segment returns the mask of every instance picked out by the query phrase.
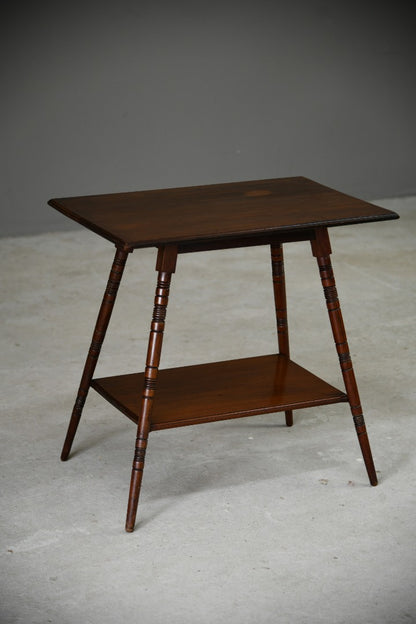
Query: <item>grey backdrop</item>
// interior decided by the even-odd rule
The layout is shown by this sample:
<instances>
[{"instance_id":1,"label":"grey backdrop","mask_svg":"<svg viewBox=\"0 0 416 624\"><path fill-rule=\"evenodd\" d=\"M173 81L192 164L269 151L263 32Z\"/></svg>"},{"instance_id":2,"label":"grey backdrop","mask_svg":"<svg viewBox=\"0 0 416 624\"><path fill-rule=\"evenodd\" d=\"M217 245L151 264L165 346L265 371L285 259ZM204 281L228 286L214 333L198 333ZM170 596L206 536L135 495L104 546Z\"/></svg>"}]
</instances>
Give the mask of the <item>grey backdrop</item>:
<instances>
[{"instance_id":1,"label":"grey backdrop","mask_svg":"<svg viewBox=\"0 0 416 624\"><path fill-rule=\"evenodd\" d=\"M339 2L314 1L194 2L119 0L72 4L56 2L14 3L3 16L1 64L3 69L1 107L2 136L1 197L1 231L2 235L33 233L75 226L45 204L52 197L296 175L304 175L346 192L372 199L416 193L414 158L415 134L415 54L411 3Z\"/></svg>"}]
</instances>

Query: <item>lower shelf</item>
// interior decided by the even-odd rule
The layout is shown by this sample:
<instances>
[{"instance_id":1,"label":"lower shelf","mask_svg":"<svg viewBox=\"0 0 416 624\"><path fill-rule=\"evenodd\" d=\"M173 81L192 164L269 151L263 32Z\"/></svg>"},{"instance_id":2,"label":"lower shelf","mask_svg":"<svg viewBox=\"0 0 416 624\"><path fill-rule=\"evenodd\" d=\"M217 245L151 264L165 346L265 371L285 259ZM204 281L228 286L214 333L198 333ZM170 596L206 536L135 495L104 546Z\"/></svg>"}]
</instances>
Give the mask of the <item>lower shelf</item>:
<instances>
[{"instance_id":1,"label":"lower shelf","mask_svg":"<svg viewBox=\"0 0 416 624\"><path fill-rule=\"evenodd\" d=\"M274 412L303 408L348 401L347 395L285 357L280 355L263 356L170 369L160 370L155 394L151 425L151 430L156 430ZM136 373L92 380L91 386L107 400L132 420L137 423L144 380L144 373Z\"/></svg>"}]
</instances>

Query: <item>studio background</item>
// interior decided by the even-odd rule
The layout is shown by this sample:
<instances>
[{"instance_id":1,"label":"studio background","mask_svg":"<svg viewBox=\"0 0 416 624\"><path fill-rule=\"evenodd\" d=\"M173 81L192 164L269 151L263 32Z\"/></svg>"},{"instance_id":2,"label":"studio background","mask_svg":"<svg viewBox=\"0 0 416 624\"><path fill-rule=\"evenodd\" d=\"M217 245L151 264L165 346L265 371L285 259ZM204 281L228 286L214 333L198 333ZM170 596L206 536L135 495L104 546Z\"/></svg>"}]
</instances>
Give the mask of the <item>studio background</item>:
<instances>
[{"instance_id":1,"label":"studio background","mask_svg":"<svg viewBox=\"0 0 416 624\"><path fill-rule=\"evenodd\" d=\"M116 2L86 0L82 3L58 2L18 3L8 6L2 19L1 54L3 94L0 103L2 130L0 209L2 235L22 235L77 227L46 205L49 198L263 178L303 175L350 194L371 199L411 195L416 193L414 170L415 121L414 39L409 4L310 1L278 2L159 2L124 0Z\"/></svg>"}]
</instances>

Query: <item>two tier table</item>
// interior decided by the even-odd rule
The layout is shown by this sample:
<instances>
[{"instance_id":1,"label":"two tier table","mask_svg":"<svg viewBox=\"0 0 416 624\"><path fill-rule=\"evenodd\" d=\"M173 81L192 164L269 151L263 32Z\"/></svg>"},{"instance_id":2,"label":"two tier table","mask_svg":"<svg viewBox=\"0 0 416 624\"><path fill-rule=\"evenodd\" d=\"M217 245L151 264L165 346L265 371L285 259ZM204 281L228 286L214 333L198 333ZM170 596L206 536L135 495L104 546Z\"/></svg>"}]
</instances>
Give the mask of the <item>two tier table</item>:
<instances>
[{"instance_id":1,"label":"two tier table","mask_svg":"<svg viewBox=\"0 0 416 624\"><path fill-rule=\"evenodd\" d=\"M93 388L137 425L127 513L126 531L134 530L148 438L151 431L274 412L284 412L287 426L293 425L293 410L342 402L349 403L370 483L376 485L377 479L356 383L331 264L331 251L328 227L395 219L396 213L344 194L303 177L293 177L190 187L53 199L48 203L65 215L112 242L116 251L96 323L61 456L62 461L68 458L89 389ZM278 350L274 353L249 358L159 370L170 284L178 254L268 244L271 252L271 273L276 313ZM337 389L290 360L283 254L283 244L297 241L310 241L313 256L317 260L331 326L346 391ZM137 248L157 247L157 282L144 372L94 379L95 369L109 322L128 255Z\"/></svg>"}]
</instances>

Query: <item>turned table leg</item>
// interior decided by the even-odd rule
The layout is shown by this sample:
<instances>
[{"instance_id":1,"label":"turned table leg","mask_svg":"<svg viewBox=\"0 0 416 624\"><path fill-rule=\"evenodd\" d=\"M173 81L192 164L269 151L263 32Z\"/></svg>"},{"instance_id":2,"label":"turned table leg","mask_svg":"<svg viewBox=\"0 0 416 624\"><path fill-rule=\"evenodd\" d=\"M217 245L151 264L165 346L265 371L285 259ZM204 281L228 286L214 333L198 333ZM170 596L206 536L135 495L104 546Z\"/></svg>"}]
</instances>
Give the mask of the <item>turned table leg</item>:
<instances>
[{"instance_id":1,"label":"turned table leg","mask_svg":"<svg viewBox=\"0 0 416 624\"><path fill-rule=\"evenodd\" d=\"M97 319L91 343L84 367L80 384L61 455L61 460L65 462L68 458L77 429L88 392L108 326L123 273L127 258L128 252L117 249Z\"/></svg>"},{"instance_id":2,"label":"turned table leg","mask_svg":"<svg viewBox=\"0 0 416 624\"><path fill-rule=\"evenodd\" d=\"M311 241L312 251L317 260L333 335L339 359L345 386L361 450L371 485L377 485L377 477L367 433L351 358L344 325L330 258L331 250L327 228L316 228L316 238Z\"/></svg>"},{"instance_id":3,"label":"turned table leg","mask_svg":"<svg viewBox=\"0 0 416 624\"><path fill-rule=\"evenodd\" d=\"M288 357L290 356L289 347L289 338L287 316L287 308L283 251L283 247L281 243L271 244L271 258L273 282L274 296L276 317L278 338L279 353ZM286 426L293 426L293 411L289 410L285 412Z\"/></svg>"},{"instance_id":4,"label":"turned table leg","mask_svg":"<svg viewBox=\"0 0 416 624\"><path fill-rule=\"evenodd\" d=\"M140 492L152 411L160 361L171 278L176 269L177 250L176 246L166 246L159 249L156 267L158 278L155 295L154 306L148 345L141 409L138 420L137 434L132 469L128 505L126 521L126 531L131 533L134 529Z\"/></svg>"}]
</instances>

